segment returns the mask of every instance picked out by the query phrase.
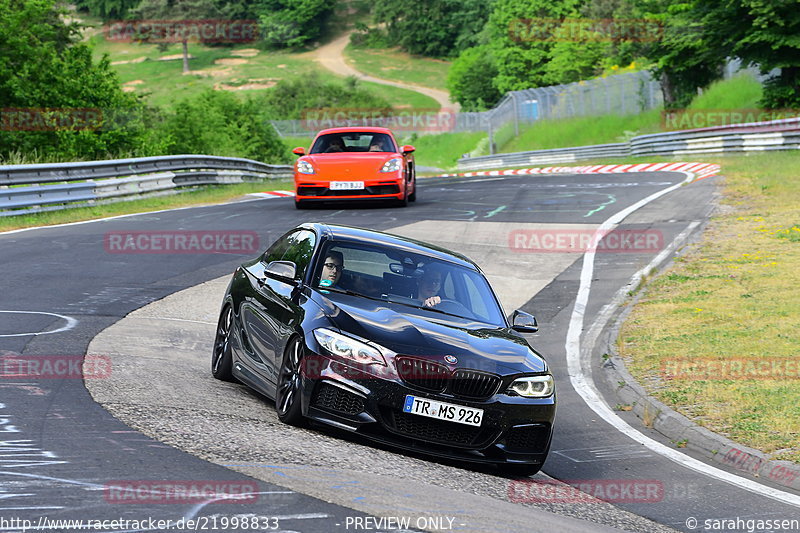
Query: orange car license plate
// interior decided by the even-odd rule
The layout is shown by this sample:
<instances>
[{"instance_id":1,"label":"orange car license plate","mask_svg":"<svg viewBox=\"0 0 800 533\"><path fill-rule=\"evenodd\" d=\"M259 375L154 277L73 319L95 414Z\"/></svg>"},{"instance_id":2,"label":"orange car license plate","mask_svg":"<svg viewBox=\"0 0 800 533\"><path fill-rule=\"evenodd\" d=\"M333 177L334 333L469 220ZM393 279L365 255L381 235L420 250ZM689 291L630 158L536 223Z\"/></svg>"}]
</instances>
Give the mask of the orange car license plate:
<instances>
[{"instance_id":1,"label":"orange car license plate","mask_svg":"<svg viewBox=\"0 0 800 533\"><path fill-rule=\"evenodd\" d=\"M330 183L330 190L361 190L365 188L363 181L334 181Z\"/></svg>"}]
</instances>

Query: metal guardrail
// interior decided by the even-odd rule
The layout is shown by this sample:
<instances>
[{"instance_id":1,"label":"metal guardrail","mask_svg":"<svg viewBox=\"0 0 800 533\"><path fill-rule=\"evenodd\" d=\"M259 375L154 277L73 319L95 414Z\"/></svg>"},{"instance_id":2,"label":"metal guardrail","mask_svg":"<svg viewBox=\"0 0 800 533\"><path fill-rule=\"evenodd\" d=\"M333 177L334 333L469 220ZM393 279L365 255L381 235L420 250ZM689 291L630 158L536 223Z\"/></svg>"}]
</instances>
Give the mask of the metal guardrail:
<instances>
[{"instance_id":1,"label":"metal guardrail","mask_svg":"<svg viewBox=\"0 0 800 533\"><path fill-rule=\"evenodd\" d=\"M71 207L75 204L95 203L112 199L173 191L180 188L200 185L238 183L271 179L292 178L292 167L288 165L271 165L248 159L195 155L166 156L86 162L0 166L0 216L5 216L60 209Z\"/></svg>"},{"instance_id":2,"label":"metal guardrail","mask_svg":"<svg viewBox=\"0 0 800 533\"><path fill-rule=\"evenodd\" d=\"M661 133L638 136L625 143L609 144L550 150L539 150L459 159L458 170L493 169L497 168L523 166L531 164L553 164L611 157L676 156L716 153L735 153L759 151L800 149L800 118L786 119Z\"/></svg>"},{"instance_id":3,"label":"metal guardrail","mask_svg":"<svg viewBox=\"0 0 800 533\"><path fill-rule=\"evenodd\" d=\"M626 157L630 155L630 148L628 143L608 144L532 151L464 158L458 161L458 169L463 170L469 170L532 165L568 163L582 160L612 157Z\"/></svg>"}]
</instances>

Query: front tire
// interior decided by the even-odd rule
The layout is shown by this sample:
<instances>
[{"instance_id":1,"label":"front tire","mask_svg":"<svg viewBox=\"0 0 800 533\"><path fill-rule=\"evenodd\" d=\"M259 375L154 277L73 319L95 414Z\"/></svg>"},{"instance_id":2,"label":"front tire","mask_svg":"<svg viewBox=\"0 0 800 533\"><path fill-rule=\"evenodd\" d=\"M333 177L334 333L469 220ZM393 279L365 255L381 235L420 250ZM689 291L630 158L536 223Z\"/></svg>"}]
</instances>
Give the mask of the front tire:
<instances>
[{"instance_id":1,"label":"front tire","mask_svg":"<svg viewBox=\"0 0 800 533\"><path fill-rule=\"evenodd\" d=\"M301 410L301 385L300 366L303 356L303 340L295 337L286 348L279 374L275 402L278 417L283 423L298 426L304 421Z\"/></svg>"},{"instance_id":2,"label":"front tire","mask_svg":"<svg viewBox=\"0 0 800 533\"><path fill-rule=\"evenodd\" d=\"M414 191L408 198L410 202L416 202L417 198L417 194L416 177L412 178L412 182L414 186Z\"/></svg>"},{"instance_id":3,"label":"front tire","mask_svg":"<svg viewBox=\"0 0 800 533\"><path fill-rule=\"evenodd\" d=\"M295 201L295 208L299 210L304 210L309 208L309 206L307 202L301 201Z\"/></svg>"},{"instance_id":4,"label":"front tire","mask_svg":"<svg viewBox=\"0 0 800 533\"><path fill-rule=\"evenodd\" d=\"M212 352L211 369L213 377L222 381L237 382L232 373L232 351L230 343L233 325L233 317L232 306L226 305L221 314L218 322L216 334Z\"/></svg>"}]
</instances>

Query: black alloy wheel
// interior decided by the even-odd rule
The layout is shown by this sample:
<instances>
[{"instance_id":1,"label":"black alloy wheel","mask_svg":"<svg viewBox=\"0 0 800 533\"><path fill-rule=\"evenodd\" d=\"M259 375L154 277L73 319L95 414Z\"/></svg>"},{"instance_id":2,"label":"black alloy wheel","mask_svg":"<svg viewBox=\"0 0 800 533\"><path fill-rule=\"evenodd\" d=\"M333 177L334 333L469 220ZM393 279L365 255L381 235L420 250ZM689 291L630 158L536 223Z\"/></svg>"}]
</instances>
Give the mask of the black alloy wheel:
<instances>
[{"instance_id":1,"label":"black alloy wheel","mask_svg":"<svg viewBox=\"0 0 800 533\"><path fill-rule=\"evenodd\" d=\"M300 370L300 365L303 355L303 341L299 338L294 338L287 347L279 373L275 402L278 418L285 423L296 426L301 425L303 418L301 411L300 392L301 381Z\"/></svg>"},{"instance_id":2,"label":"black alloy wheel","mask_svg":"<svg viewBox=\"0 0 800 533\"><path fill-rule=\"evenodd\" d=\"M219 319L213 348L211 364L212 375L217 379L224 381L234 382L236 381L232 374L232 356L230 342L231 333L233 325L233 314L231 305L226 305L220 315Z\"/></svg>"}]
</instances>

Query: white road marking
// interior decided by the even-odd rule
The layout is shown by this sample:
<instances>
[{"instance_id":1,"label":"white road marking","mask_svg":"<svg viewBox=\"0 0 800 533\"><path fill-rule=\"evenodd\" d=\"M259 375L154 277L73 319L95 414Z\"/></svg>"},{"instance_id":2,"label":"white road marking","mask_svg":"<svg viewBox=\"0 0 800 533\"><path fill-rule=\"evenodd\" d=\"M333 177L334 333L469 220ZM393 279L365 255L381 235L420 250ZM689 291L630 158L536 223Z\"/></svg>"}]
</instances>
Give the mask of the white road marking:
<instances>
[{"instance_id":1,"label":"white road marking","mask_svg":"<svg viewBox=\"0 0 800 533\"><path fill-rule=\"evenodd\" d=\"M78 324L78 320L68 316L47 312L24 311L0 310L0 313L25 314L35 314L53 316L60 318L66 321L66 325L60 328L53 330L41 332L6 334L0 334L0 337L36 336L41 335L59 333L73 329Z\"/></svg>"},{"instance_id":2,"label":"white road marking","mask_svg":"<svg viewBox=\"0 0 800 533\"><path fill-rule=\"evenodd\" d=\"M206 207L210 207L258 201L262 201L262 198L253 198L255 199L236 200L228 202L211 204L205 204L151 211L143 211L138 213L134 213L81 221L57 224L29 227L0 232L0 235L5 235L40 229L56 228L69 226L80 225L118 219L169 212Z\"/></svg>"},{"instance_id":3,"label":"white road marking","mask_svg":"<svg viewBox=\"0 0 800 533\"><path fill-rule=\"evenodd\" d=\"M586 404L591 409L621 433L649 448L650 450L692 470L757 494L765 496L781 502L800 507L800 496L785 492L724 471L675 450L659 442L644 435L621 419L605 402L593 383L583 372L581 361L581 334L594 271L595 247L584 254L579 288L570 321L565 345L569 377L573 387ZM607 219L597 230L598 233L612 228L632 213L651 202L693 180L696 176L689 172L681 172L687 177L684 181L655 193L635 203Z\"/></svg>"}]
</instances>

